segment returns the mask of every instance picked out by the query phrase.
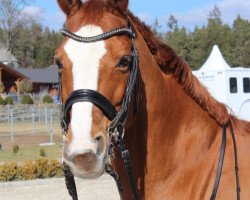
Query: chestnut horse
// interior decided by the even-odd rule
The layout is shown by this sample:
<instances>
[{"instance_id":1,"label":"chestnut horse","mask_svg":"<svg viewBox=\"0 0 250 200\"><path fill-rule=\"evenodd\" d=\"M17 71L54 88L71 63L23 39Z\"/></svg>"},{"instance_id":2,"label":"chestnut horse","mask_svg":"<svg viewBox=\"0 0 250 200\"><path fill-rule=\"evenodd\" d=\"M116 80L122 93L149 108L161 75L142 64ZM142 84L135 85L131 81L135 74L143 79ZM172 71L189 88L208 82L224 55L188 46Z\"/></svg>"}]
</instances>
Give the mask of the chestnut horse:
<instances>
[{"instance_id":1,"label":"chestnut horse","mask_svg":"<svg viewBox=\"0 0 250 200\"><path fill-rule=\"evenodd\" d=\"M216 199L236 199L237 194L236 189L235 156L238 155L239 173L241 188L241 198L246 200L250 198L250 123L238 119L228 113L226 106L216 101L192 74L190 67L167 45L158 40L146 25L128 11L128 0L58 0L59 5L67 17L66 27L69 32L74 34L71 38L66 36L56 52L55 58L60 68L62 87L62 99L64 103L73 91L81 89L90 89L101 94L109 100L118 112L121 107L130 73L131 53L131 48L134 44L139 54L139 90L132 95L124 137L125 143L130 153L135 184L138 192L139 199L151 200L174 199L190 199L194 200L209 199L213 190L219 159L222 139L223 125L227 128L225 157ZM104 170L110 143L107 131L110 121L98 107L89 102L75 102L70 111L70 120L66 137L64 138L63 157L64 162L69 166L73 174L81 178L95 178L101 175ZM134 29L137 38L133 39L127 35L121 34L108 38L88 43L75 41L74 36L89 37L96 36L121 27L127 27L129 21ZM121 156L115 151L112 165L120 177L124 186L123 199L132 199L128 181ZM234 130L238 153L235 153L234 143L230 128L227 124L231 124ZM139 95L138 112L134 110L136 95Z\"/></svg>"}]
</instances>

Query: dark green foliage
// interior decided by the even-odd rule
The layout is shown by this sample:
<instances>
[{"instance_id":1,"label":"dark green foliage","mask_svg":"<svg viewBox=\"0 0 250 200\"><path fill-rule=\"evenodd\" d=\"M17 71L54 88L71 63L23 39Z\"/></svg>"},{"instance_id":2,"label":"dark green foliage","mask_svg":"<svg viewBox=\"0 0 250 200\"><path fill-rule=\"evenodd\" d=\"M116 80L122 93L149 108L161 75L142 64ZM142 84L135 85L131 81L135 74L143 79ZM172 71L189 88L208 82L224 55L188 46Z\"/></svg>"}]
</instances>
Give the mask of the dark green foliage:
<instances>
[{"instance_id":1,"label":"dark green foliage","mask_svg":"<svg viewBox=\"0 0 250 200\"><path fill-rule=\"evenodd\" d=\"M14 154L15 153L16 154L19 150L19 145L15 144L12 148Z\"/></svg>"},{"instance_id":2,"label":"dark green foliage","mask_svg":"<svg viewBox=\"0 0 250 200\"><path fill-rule=\"evenodd\" d=\"M53 103L53 99L48 95L47 95L43 97L43 103L49 103L47 104Z\"/></svg>"},{"instance_id":3,"label":"dark green foliage","mask_svg":"<svg viewBox=\"0 0 250 200\"><path fill-rule=\"evenodd\" d=\"M177 53L181 57L188 62L192 69L199 69L208 57L214 45L218 45L225 59L231 67L250 67L250 22L241 18L239 15L234 22L233 27L229 27L227 24L223 24L221 17L221 12L216 5L210 13L207 21L207 25L200 28L196 27L193 32L188 32L185 27L181 28L178 27L177 21L172 15L169 19L169 21L167 24L169 31L165 35L166 41Z\"/></svg>"},{"instance_id":4,"label":"dark green foliage","mask_svg":"<svg viewBox=\"0 0 250 200\"><path fill-rule=\"evenodd\" d=\"M45 157L46 155L45 151L42 147L40 150L40 156Z\"/></svg>"},{"instance_id":5,"label":"dark green foliage","mask_svg":"<svg viewBox=\"0 0 250 200\"><path fill-rule=\"evenodd\" d=\"M61 41L62 37L60 33L61 32L57 32L51 31L46 27L47 28L42 28L41 24L35 23L34 23L30 26L25 28L20 35L15 46L14 47L13 52L14 54L21 63L23 67L30 68L46 68L53 64L53 59L56 48L58 47Z\"/></svg>"},{"instance_id":6,"label":"dark green foliage","mask_svg":"<svg viewBox=\"0 0 250 200\"><path fill-rule=\"evenodd\" d=\"M30 95L25 95L22 97L21 104L29 104L29 105L34 103L33 100Z\"/></svg>"},{"instance_id":7,"label":"dark green foliage","mask_svg":"<svg viewBox=\"0 0 250 200\"><path fill-rule=\"evenodd\" d=\"M8 96L5 98L6 104L13 105L14 103L13 97L9 96Z\"/></svg>"},{"instance_id":8,"label":"dark green foliage","mask_svg":"<svg viewBox=\"0 0 250 200\"><path fill-rule=\"evenodd\" d=\"M0 95L0 105L6 105L7 103Z\"/></svg>"}]
</instances>

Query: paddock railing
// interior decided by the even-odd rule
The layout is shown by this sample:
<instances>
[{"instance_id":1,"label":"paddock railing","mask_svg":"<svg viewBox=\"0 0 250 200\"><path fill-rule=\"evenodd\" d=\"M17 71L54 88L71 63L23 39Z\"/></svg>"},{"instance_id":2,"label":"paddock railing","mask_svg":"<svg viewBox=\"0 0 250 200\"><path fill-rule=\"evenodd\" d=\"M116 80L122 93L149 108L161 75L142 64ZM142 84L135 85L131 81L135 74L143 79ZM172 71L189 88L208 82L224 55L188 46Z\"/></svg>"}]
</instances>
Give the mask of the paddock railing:
<instances>
[{"instance_id":1,"label":"paddock railing","mask_svg":"<svg viewBox=\"0 0 250 200\"><path fill-rule=\"evenodd\" d=\"M31 136L45 134L49 136L49 142L52 143L54 142L54 137L55 131L57 134L61 132L60 127L60 118L59 107L55 105L45 105L41 106L33 105L16 105L12 106L8 105L6 106L0 106L0 142L2 137L9 137L12 143L15 141L15 137L20 136Z\"/></svg>"}]
</instances>

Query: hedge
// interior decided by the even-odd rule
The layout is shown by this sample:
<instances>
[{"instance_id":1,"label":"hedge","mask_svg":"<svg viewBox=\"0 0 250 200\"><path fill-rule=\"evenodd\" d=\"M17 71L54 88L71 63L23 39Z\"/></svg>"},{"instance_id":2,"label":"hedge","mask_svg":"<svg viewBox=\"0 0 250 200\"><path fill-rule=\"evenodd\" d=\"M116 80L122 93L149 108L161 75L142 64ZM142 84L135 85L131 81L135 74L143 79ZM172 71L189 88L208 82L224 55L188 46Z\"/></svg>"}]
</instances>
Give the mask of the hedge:
<instances>
[{"instance_id":1,"label":"hedge","mask_svg":"<svg viewBox=\"0 0 250 200\"><path fill-rule=\"evenodd\" d=\"M47 104L53 103L53 99L48 95L47 95L43 97L43 103L49 103Z\"/></svg>"},{"instance_id":2,"label":"hedge","mask_svg":"<svg viewBox=\"0 0 250 200\"><path fill-rule=\"evenodd\" d=\"M0 105L6 105L7 103L0 95Z\"/></svg>"},{"instance_id":3,"label":"hedge","mask_svg":"<svg viewBox=\"0 0 250 200\"><path fill-rule=\"evenodd\" d=\"M15 162L7 163L3 164L5 165L0 166L0 182L9 181L23 180L38 179L48 178L57 177L61 177L63 176L62 165L56 160L42 159L38 159L40 160L32 161L27 161L22 164L19 164Z\"/></svg>"},{"instance_id":4,"label":"hedge","mask_svg":"<svg viewBox=\"0 0 250 200\"><path fill-rule=\"evenodd\" d=\"M30 105L34 103L33 100L30 95L24 95L21 100L21 104L26 104Z\"/></svg>"},{"instance_id":5,"label":"hedge","mask_svg":"<svg viewBox=\"0 0 250 200\"><path fill-rule=\"evenodd\" d=\"M13 97L9 96L8 96L5 98L6 104L13 105L14 103Z\"/></svg>"}]
</instances>

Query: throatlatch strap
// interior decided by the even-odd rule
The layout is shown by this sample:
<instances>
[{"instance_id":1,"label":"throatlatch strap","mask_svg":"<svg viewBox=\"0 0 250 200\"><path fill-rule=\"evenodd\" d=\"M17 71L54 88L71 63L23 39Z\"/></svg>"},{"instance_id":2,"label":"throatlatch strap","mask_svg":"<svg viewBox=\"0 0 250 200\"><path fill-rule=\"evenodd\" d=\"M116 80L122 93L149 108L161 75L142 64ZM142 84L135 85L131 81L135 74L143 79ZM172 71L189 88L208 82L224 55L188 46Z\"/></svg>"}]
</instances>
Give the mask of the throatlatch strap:
<instances>
[{"instance_id":1,"label":"throatlatch strap","mask_svg":"<svg viewBox=\"0 0 250 200\"><path fill-rule=\"evenodd\" d=\"M225 152L226 146L226 133L227 125L224 125L223 128L222 141L220 153L219 161L216 177L214 185L212 194L210 200L215 200L219 184L222 171L223 164Z\"/></svg>"}]
</instances>

